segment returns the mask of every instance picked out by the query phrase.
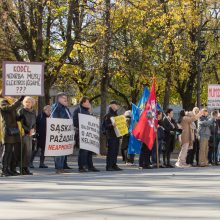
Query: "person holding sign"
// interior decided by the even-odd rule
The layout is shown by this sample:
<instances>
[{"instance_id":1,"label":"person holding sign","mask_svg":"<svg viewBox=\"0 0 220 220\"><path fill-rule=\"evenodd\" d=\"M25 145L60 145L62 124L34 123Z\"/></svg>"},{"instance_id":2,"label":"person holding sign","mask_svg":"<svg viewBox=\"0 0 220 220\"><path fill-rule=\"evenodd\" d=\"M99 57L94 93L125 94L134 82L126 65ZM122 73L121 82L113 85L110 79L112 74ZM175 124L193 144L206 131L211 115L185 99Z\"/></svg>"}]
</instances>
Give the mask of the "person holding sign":
<instances>
[{"instance_id":1,"label":"person holding sign","mask_svg":"<svg viewBox=\"0 0 220 220\"><path fill-rule=\"evenodd\" d=\"M20 134L17 122L17 110L20 106L24 98L24 96L21 97L17 100L10 104L10 100L13 98L11 97L7 96L0 100L0 113L1 123L0 132L2 137L1 141L3 145L2 166L2 176L7 176L18 175L17 170L16 172L16 167L18 164L19 159L20 143L21 142L20 138Z\"/></svg>"},{"instance_id":2,"label":"person holding sign","mask_svg":"<svg viewBox=\"0 0 220 220\"><path fill-rule=\"evenodd\" d=\"M67 94L63 92L57 94L57 101L52 107L51 112L51 117L54 118L69 119L71 118L71 114L68 107L68 101ZM65 165L65 156L57 156L55 157L54 157L56 173L59 174L64 173Z\"/></svg>"},{"instance_id":3,"label":"person holding sign","mask_svg":"<svg viewBox=\"0 0 220 220\"><path fill-rule=\"evenodd\" d=\"M30 164L32 152L32 140L33 136L36 132L36 113L34 109L33 108L35 104L35 100L31 97L30 96L26 96L23 101L23 105L24 107L18 111L19 119L21 122L22 127L23 131L22 140L22 161L21 174L26 175L33 175L28 168Z\"/></svg>"},{"instance_id":4,"label":"person holding sign","mask_svg":"<svg viewBox=\"0 0 220 220\"><path fill-rule=\"evenodd\" d=\"M83 114L90 115L91 113L91 105L88 97L85 96L80 99L79 106L80 107L76 108L73 114L73 122L75 129L75 139L76 145L80 147L79 140L79 114ZM92 159L93 153L92 151L87 150L83 149L79 149L79 151L78 160L79 172L86 172L90 171L91 172L99 172L99 170L94 167Z\"/></svg>"},{"instance_id":5,"label":"person holding sign","mask_svg":"<svg viewBox=\"0 0 220 220\"><path fill-rule=\"evenodd\" d=\"M114 117L118 116L117 111L119 108L119 103L116 101L114 100L110 102L108 113L104 116L103 123L102 127L105 127L105 131L107 139L107 143L108 151L107 149L106 167L106 171L118 171L122 170L117 165L117 157L119 152L120 138L116 136L115 130L116 124L114 123L112 123L111 118Z\"/></svg>"}]
</instances>

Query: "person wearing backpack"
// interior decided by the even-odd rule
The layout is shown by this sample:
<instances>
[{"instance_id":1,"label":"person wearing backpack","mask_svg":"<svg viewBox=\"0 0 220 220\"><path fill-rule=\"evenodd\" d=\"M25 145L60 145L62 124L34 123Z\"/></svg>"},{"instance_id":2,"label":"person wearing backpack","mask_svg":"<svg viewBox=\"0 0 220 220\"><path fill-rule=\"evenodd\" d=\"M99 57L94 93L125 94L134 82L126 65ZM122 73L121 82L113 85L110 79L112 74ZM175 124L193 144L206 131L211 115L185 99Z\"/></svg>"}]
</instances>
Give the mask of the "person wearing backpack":
<instances>
[{"instance_id":1,"label":"person wearing backpack","mask_svg":"<svg viewBox=\"0 0 220 220\"><path fill-rule=\"evenodd\" d=\"M91 105L88 97L85 96L80 99L80 100L78 108L75 109L73 113L73 122L75 129L75 146L77 146L80 148L79 139L79 114L83 114L90 115ZM94 167L92 159L93 155L93 152L89 151L84 149L79 149L78 162L79 172L83 173L86 172L99 172L99 170Z\"/></svg>"},{"instance_id":2,"label":"person wearing backpack","mask_svg":"<svg viewBox=\"0 0 220 220\"><path fill-rule=\"evenodd\" d=\"M105 127L105 131L107 140L107 148L106 167L106 171L121 171L122 169L118 167L117 162L117 157L119 152L120 138L117 137L114 129L116 125L112 123L111 118L111 117L115 117L118 116L117 111L118 110L120 105L119 104L117 101L114 100L110 102L108 113L105 116L103 120L102 129L102 133L103 131L103 127Z\"/></svg>"}]
</instances>

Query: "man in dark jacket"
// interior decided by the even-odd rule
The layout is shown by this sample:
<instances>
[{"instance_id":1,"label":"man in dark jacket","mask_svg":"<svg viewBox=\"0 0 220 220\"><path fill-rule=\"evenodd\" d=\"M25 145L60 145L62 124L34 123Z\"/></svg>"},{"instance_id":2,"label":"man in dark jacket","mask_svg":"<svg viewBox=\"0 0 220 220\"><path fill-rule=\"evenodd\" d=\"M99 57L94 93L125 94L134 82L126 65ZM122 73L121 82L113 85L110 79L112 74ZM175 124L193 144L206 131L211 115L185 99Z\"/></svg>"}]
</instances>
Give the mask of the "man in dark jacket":
<instances>
[{"instance_id":1,"label":"man in dark jacket","mask_svg":"<svg viewBox=\"0 0 220 220\"><path fill-rule=\"evenodd\" d=\"M20 133L18 128L17 119L17 110L20 106L22 101L23 101L24 97L19 98L19 99L12 104L7 99L11 97L4 97L0 102L1 124L0 133L1 131L3 148L2 163L2 176L19 175L16 171L16 167L18 164L20 153L21 142L20 137Z\"/></svg>"},{"instance_id":2,"label":"man in dark jacket","mask_svg":"<svg viewBox=\"0 0 220 220\"><path fill-rule=\"evenodd\" d=\"M44 164L45 157L44 154L45 150L46 136L46 127L47 119L50 115L51 113L51 109L50 105L46 105L43 109L43 110L37 117L36 121L36 125L37 149L33 151L33 152L31 160L31 168L34 168L33 163L35 157L39 149L41 149L40 159L40 163L39 168L47 168L49 167Z\"/></svg>"},{"instance_id":3,"label":"man in dark jacket","mask_svg":"<svg viewBox=\"0 0 220 220\"><path fill-rule=\"evenodd\" d=\"M68 107L68 101L67 94L63 92L61 92L57 94L57 98L56 103L52 106L51 113L51 117L54 118L58 118L69 119L71 118L71 114ZM65 161L67 160L67 156L58 156L54 157L56 173L59 174L66 172L64 170L64 169L69 168L66 163Z\"/></svg>"},{"instance_id":4,"label":"man in dark jacket","mask_svg":"<svg viewBox=\"0 0 220 220\"><path fill-rule=\"evenodd\" d=\"M110 102L108 113L105 116L103 120L104 120L105 127L106 129L107 145L108 149L107 151L106 166L106 170L109 171L118 171L122 170L117 165L117 158L119 150L120 140L116 135L114 128L115 128L115 124L112 123L111 118L111 117L115 117L118 116L117 111L119 108L119 104L118 102L113 100L113 101Z\"/></svg>"},{"instance_id":5,"label":"man in dark jacket","mask_svg":"<svg viewBox=\"0 0 220 220\"><path fill-rule=\"evenodd\" d=\"M79 114L83 114L90 115L91 103L90 105L89 98L85 96L81 98L79 103L79 107L74 110L73 117L73 122L75 129L75 142L76 146L80 147L79 140ZM99 172L99 170L94 167L92 159L93 153L93 152L83 149L79 149L78 162L79 172L89 172L87 171L94 172Z\"/></svg>"}]
</instances>

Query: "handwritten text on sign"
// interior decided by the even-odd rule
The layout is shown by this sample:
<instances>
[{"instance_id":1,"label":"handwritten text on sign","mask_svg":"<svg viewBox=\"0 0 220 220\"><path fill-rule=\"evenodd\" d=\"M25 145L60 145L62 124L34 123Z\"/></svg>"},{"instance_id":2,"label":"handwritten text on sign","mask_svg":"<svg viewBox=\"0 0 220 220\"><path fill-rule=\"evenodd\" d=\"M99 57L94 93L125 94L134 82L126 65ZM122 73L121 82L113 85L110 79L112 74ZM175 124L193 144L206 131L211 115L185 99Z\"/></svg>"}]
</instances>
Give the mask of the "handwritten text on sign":
<instances>
[{"instance_id":1,"label":"handwritten text on sign","mask_svg":"<svg viewBox=\"0 0 220 220\"><path fill-rule=\"evenodd\" d=\"M82 114L79 114L79 123L80 141L80 149L83 149L91 151L97 154L101 153L100 152L100 145L99 141L100 135L99 131L100 129L100 119L94 116Z\"/></svg>"},{"instance_id":2,"label":"handwritten text on sign","mask_svg":"<svg viewBox=\"0 0 220 220\"><path fill-rule=\"evenodd\" d=\"M72 119L67 119L51 118L47 118L47 128L46 141L45 152L45 156L60 156L69 155L73 153L74 143L74 130L73 123Z\"/></svg>"},{"instance_id":3,"label":"handwritten text on sign","mask_svg":"<svg viewBox=\"0 0 220 220\"><path fill-rule=\"evenodd\" d=\"M44 82L43 78L44 70L44 64L42 63L37 63L15 62L3 62L3 91L4 95L12 95L16 96L25 95L35 95L40 96L44 95Z\"/></svg>"},{"instance_id":4,"label":"handwritten text on sign","mask_svg":"<svg viewBox=\"0 0 220 220\"><path fill-rule=\"evenodd\" d=\"M220 108L220 85L217 85L212 84L208 85L208 108Z\"/></svg>"},{"instance_id":5,"label":"handwritten text on sign","mask_svg":"<svg viewBox=\"0 0 220 220\"><path fill-rule=\"evenodd\" d=\"M126 117L123 115L119 115L121 116L111 117L111 119L112 123L116 125L115 130L115 134L116 132L117 137L120 137L125 135L128 134L128 127L126 121Z\"/></svg>"}]
</instances>

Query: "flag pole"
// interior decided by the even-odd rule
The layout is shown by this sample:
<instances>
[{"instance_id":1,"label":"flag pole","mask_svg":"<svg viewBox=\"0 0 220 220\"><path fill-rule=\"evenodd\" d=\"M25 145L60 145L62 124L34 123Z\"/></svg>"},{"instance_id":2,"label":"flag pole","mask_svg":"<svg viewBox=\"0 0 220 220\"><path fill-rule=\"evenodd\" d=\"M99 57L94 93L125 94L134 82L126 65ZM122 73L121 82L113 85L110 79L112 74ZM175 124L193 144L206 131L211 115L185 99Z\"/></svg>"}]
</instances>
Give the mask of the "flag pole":
<instances>
[{"instance_id":1,"label":"flag pole","mask_svg":"<svg viewBox=\"0 0 220 220\"><path fill-rule=\"evenodd\" d=\"M156 133L156 150L157 164L157 168L159 168L159 152L158 139L158 133Z\"/></svg>"}]
</instances>

